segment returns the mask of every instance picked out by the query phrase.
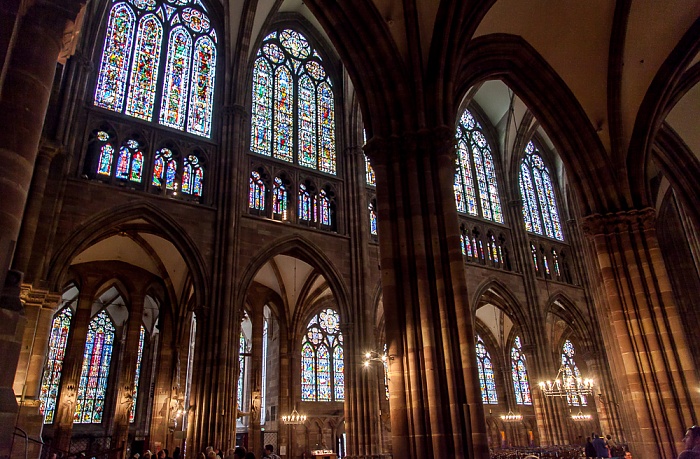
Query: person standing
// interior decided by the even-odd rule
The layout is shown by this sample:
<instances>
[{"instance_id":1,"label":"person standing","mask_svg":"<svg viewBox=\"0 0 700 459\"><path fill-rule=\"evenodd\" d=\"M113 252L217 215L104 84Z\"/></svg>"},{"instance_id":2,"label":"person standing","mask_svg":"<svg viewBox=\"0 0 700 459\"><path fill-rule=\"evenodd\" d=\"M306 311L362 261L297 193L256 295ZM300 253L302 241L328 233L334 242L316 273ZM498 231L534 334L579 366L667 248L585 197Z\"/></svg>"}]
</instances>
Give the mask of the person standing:
<instances>
[{"instance_id":1,"label":"person standing","mask_svg":"<svg viewBox=\"0 0 700 459\"><path fill-rule=\"evenodd\" d=\"M594 458L597 456L595 447L591 441L591 437L587 437L584 450L586 458Z\"/></svg>"},{"instance_id":2,"label":"person standing","mask_svg":"<svg viewBox=\"0 0 700 459\"><path fill-rule=\"evenodd\" d=\"M275 459L281 459L278 455L274 453L274 449L273 445L269 444L266 444L264 450L264 458Z\"/></svg>"},{"instance_id":3,"label":"person standing","mask_svg":"<svg viewBox=\"0 0 700 459\"><path fill-rule=\"evenodd\" d=\"M606 444L604 439L598 436L597 434L593 433L593 440L592 442L595 449L597 458L609 458L609 451Z\"/></svg>"},{"instance_id":4,"label":"person standing","mask_svg":"<svg viewBox=\"0 0 700 459\"><path fill-rule=\"evenodd\" d=\"M684 444L686 449L678 456L678 459L700 459L700 426L692 426L688 428L683 439Z\"/></svg>"}]
</instances>

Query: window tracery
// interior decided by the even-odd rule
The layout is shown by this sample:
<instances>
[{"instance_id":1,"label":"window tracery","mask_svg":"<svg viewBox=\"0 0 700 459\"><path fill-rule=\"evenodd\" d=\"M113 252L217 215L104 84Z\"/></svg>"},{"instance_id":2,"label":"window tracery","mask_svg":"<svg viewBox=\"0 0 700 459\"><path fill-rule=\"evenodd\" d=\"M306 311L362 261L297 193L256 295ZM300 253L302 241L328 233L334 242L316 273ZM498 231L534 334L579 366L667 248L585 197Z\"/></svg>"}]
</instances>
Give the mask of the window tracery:
<instances>
[{"instance_id":1,"label":"window tracery","mask_svg":"<svg viewBox=\"0 0 700 459\"><path fill-rule=\"evenodd\" d=\"M217 51L217 35L202 3L196 0L160 1L129 0L125 2L114 0L114 4L109 11L94 99L95 106L151 122L155 116L161 125L209 138L211 134ZM160 63L164 58L165 62L162 74Z\"/></svg>"},{"instance_id":2,"label":"window tracery","mask_svg":"<svg viewBox=\"0 0 700 459\"><path fill-rule=\"evenodd\" d=\"M527 373L525 356L522 352L522 344L519 336L516 336L513 347L511 349L511 373L516 399L516 404L521 405L532 405L531 395L528 376Z\"/></svg>"},{"instance_id":3,"label":"window tracery","mask_svg":"<svg viewBox=\"0 0 700 459\"><path fill-rule=\"evenodd\" d=\"M498 404L498 399L493 366L490 354L486 349L485 345L481 337L477 335L476 350L478 371L483 403L486 404Z\"/></svg>"},{"instance_id":4,"label":"window tracery","mask_svg":"<svg viewBox=\"0 0 700 459\"><path fill-rule=\"evenodd\" d=\"M531 140L526 147L524 157L521 163L519 177L519 184L523 202L523 207L522 211L526 229L529 232L546 236L553 239L564 241L555 195L553 183L548 169L534 144Z\"/></svg>"},{"instance_id":5,"label":"window tracery","mask_svg":"<svg viewBox=\"0 0 700 459\"><path fill-rule=\"evenodd\" d=\"M562 375L562 379L571 381L572 379L578 381L583 379L580 371L575 362L574 356L575 354L575 349L573 343L567 339L563 345L562 350L561 359L564 375ZM569 406L587 406L587 396L573 391L567 390L567 402Z\"/></svg>"},{"instance_id":6,"label":"window tracery","mask_svg":"<svg viewBox=\"0 0 700 459\"><path fill-rule=\"evenodd\" d=\"M67 346L73 312L68 305L55 314L52 323L48 351L47 361L44 368L40 396L41 405L40 410L44 415L44 423L49 424L53 423L56 407L62 374L63 362Z\"/></svg>"},{"instance_id":7,"label":"window tracery","mask_svg":"<svg viewBox=\"0 0 700 459\"><path fill-rule=\"evenodd\" d=\"M301 392L303 401L344 401L344 371L343 336L339 326L339 314L332 309L324 309L310 320L307 326L306 332L302 339L301 354Z\"/></svg>"}]
</instances>

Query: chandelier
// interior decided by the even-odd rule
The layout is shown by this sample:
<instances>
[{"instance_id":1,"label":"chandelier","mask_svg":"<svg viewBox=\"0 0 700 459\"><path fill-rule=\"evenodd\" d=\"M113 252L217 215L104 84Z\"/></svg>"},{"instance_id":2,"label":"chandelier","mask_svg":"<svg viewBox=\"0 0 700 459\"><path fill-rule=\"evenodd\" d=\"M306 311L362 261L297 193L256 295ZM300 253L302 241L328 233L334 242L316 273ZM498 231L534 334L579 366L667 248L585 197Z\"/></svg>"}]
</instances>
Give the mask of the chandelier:
<instances>
[{"instance_id":1,"label":"chandelier","mask_svg":"<svg viewBox=\"0 0 700 459\"><path fill-rule=\"evenodd\" d=\"M286 424L293 425L297 425L302 424L306 421L307 417L306 415L299 414L296 409L292 409L294 410L288 415L282 416L282 422Z\"/></svg>"},{"instance_id":2,"label":"chandelier","mask_svg":"<svg viewBox=\"0 0 700 459\"><path fill-rule=\"evenodd\" d=\"M592 419L592 416L589 414L583 414L579 409L579 411L576 415L572 414L571 417L574 421L588 421Z\"/></svg>"},{"instance_id":3,"label":"chandelier","mask_svg":"<svg viewBox=\"0 0 700 459\"><path fill-rule=\"evenodd\" d=\"M388 358L386 353L380 353L376 351L369 351L365 353L363 364L364 367L368 367L372 361L386 363Z\"/></svg>"},{"instance_id":4,"label":"chandelier","mask_svg":"<svg viewBox=\"0 0 700 459\"><path fill-rule=\"evenodd\" d=\"M560 368L554 381L544 381L539 383L539 387L543 392L545 396L552 397L564 397L577 395L581 396L593 395L593 385L594 383L592 379L587 379L577 378L570 374L566 377L563 364Z\"/></svg>"},{"instance_id":5,"label":"chandelier","mask_svg":"<svg viewBox=\"0 0 700 459\"><path fill-rule=\"evenodd\" d=\"M517 422L522 420L523 416L520 414L514 414L510 409L506 415L500 415L501 419L505 422Z\"/></svg>"}]
</instances>

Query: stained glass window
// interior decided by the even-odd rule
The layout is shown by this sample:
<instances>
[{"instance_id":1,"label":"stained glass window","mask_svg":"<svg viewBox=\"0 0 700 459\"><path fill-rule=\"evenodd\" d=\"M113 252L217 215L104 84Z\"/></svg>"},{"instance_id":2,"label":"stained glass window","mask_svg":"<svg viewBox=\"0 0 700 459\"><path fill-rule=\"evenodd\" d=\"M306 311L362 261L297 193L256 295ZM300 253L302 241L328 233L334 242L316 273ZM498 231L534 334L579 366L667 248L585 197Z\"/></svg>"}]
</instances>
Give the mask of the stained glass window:
<instances>
[{"instance_id":1,"label":"stained glass window","mask_svg":"<svg viewBox=\"0 0 700 459\"><path fill-rule=\"evenodd\" d=\"M344 371L343 336L340 330L338 313L332 309L324 309L309 321L305 335L302 339L301 354L301 383L302 401L344 401Z\"/></svg>"},{"instance_id":2,"label":"stained glass window","mask_svg":"<svg viewBox=\"0 0 700 459\"><path fill-rule=\"evenodd\" d=\"M316 199L317 201L315 207L315 216L314 220L321 225L326 226L331 226L332 222L331 203L326 190L321 190L318 194Z\"/></svg>"},{"instance_id":3,"label":"stained glass window","mask_svg":"<svg viewBox=\"0 0 700 459\"><path fill-rule=\"evenodd\" d=\"M365 155L364 155L366 170L366 184L370 186L376 186L376 183L375 174L370 162L369 158Z\"/></svg>"},{"instance_id":4,"label":"stained glass window","mask_svg":"<svg viewBox=\"0 0 700 459\"><path fill-rule=\"evenodd\" d=\"M253 171L249 180L249 208L260 211L265 211L265 196L266 188L259 172Z\"/></svg>"},{"instance_id":5,"label":"stained glass window","mask_svg":"<svg viewBox=\"0 0 700 459\"><path fill-rule=\"evenodd\" d=\"M155 0L132 0L128 2L118 2L110 10L95 94L94 105L148 121L153 119L155 110L159 110L158 120L160 124L206 137L211 136L211 127L217 52L216 48L217 36L203 5L199 0L170 0L166 3ZM160 64L164 58L165 66Z\"/></svg>"},{"instance_id":6,"label":"stained glass window","mask_svg":"<svg viewBox=\"0 0 700 459\"><path fill-rule=\"evenodd\" d=\"M88 329L74 415L74 423L102 423L106 393L115 333L115 327L106 311L102 310L90 322Z\"/></svg>"},{"instance_id":7,"label":"stained glass window","mask_svg":"<svg viewBox=\"0 0 700 459\"><path fill-rule=\"evenodd\" d=\"M554 269L555 274L557 278L561 278L561 273L558 254L556 250L557 249L552 249L552 257Z\"/></svg>"},{"instance_id":8,"label":"stained glass window","mask_svg":"<svg viewBox=\"0 0 700 459\"><path fill-rule=\"evenodd\" d=\"M382 360L384 369L384 376L385 396L386 400L389 400L389 388L388 383L389 379L388 372L389 371L388 352L387 345L384 343L383 356Z\"/></svg>"},{"instance_id":9,"label":"stained glass window","mask_svg":"<svg viewBox=\"0 0 700 459\"><path fill-rule=\"evenodd\" d=\"M476 349L477 359L477 363L483 403L488 404L498 404L498 400L496 388L495 379L491 357L486 348L483 341L480 336L477 336Z\"/></svg>"},{"instance_id":10,"label":"stained glass window","mask_svg":"<svg viewBox=\"0 0 700 459\"><path fill-rule=\"evenodd\" d=\"M535 270L536 273L539 273L539 265L538 260L537 249L535 245L531 243L531 251L533 263Z\"/></svg>"},{"instance_id":11,"label":"stained glass window","mask_svg":"<svg viewBox=\"0 0 700 459\"><path fill-rule=\"evenodd\" d=\"M199 162L199 159L194 155L189 155L184 159L181 186L181 191L186 194L190 194L196 196L202 196L203 178L204 172L202 167Z\"/></svg>"},{"instance_id":12,"label":"stained glass window","mask_svg":"<svg viewBox=\"0 0 700 459\"><path fill-rule=\"evenodd\" d=\"M48 354L42 378L42 382L40 396L41 405L40 410L44 415L44 423L49 424L53 423L62 373L62 367L66 349L73 313L70 307L63 307L54 317L52 323L48 349Z\"/></svg>"},{"instance_id":13,"label":"stained glass window","mask_svg":"<svg viewBox=\"0 0 700 459\"><path fill-rule=\"evenodd\" d=\"M543 247L541 245L541 252L543 265L545 274L548 276L551 274L547 257Z\"/></svg>"},{"instance_id":14,"label":"stained glass window","mask_svg":"<svg viewBox=\"0 0 700 459\"><path fill-rule=\"evenodd\" d=\"M275 177L273 185L273 202L272 204L273 218L283 220L287 220L288 192L281 178L279 177Z\"/></svg>"},{"instance_id":15,"label":"stained glass window","mask_svg":"<svg viewBox=\"0 0 700 459\"><path fill-rule=\"evenodd\" d=\"M266 411L266 399L267 377L267 368L268 346L268 320L266 317L263 324L262 345L262 357L261 380L261 392L260 421L261 425L265 425Z\"/></svg>"},{"instance_id":16,"label":"stained glass window","mask_svg":"<svg viewBox=\"0 0 700 459\"><path fill-rule=\"evenodd\" d=\"M572 384L583 379L574 359L575 351L574 347L571 341L567 339L563 345L561 358L563 371L563 380L568 381ZM576 393L572 391L567 390L567 403L571 406L587 406L587 398L585 395Z\"/></svg>"},{"instance_id":17,"label":"stained glass window","mask_svg":"<svg viewBox=\"0 0 700 459\"><path fill-rule=\"evenodd\" d=\"M531 393L530 392L529 381L526 368L526 361L525 356L522 352L522 345L519 336L516 336L513 347L511 349L511 364L512 378L516 399L516 403L520 405L532 405Z\"/></svg>"},{"instance_id":18,"label":"stained glass window","mask_svg":"<svg viewBox=\"0 0 700 459\"><path fill-rule=\"evenodd\" d=\"M370 221L370 233L373 237L378 235L377 223L376 203L373 199L368 206Z\"/></svg>"},{"instance_id":19,"label":"stained glass window","mask_svg":"<svg viewBox=\"0 0 700 459\"><path fill-rule=\"evenodd\" d=\"M495 168L490 146L479 123L468 110L464 110L457 127L457 153L454 188L457 211L465 213L503 224L503 213L501 207Z\"/></svg>"},{"instance_id":20,"label":"stained glass window","mask_svg":"<svg viewBox=\"0 0 700 459\"><path fill-rule=\"evenodd\" d=\"M134 422L135 418L137 403L139 382L144 346L146 330L143 324L140 328L139 342L138 347L136 368L134 380L134 384L132 404L129 415L130 422Z\"/></svg>"},{"instance_id":21,"label":"stained glass window","mask_svg":"<svg viewBox=\"0 0 700 459\"><path fill-rule=\"evenodd\" d=\"M519 178L519 184L523 202L523 207L522 211L525 225L527 231L559 240L564 240L553 185L549 171L532 140L527 145L520 169Z\"/></svg>"},{"instance_id":22,"label":"stained glass window","mask_svg":"<svg viewBox=\"0 0 700 459\"><path fill-rule=\"evenodd\" d=\"M497 265L501 262L499 255L499 246L493 234L489 232L487 236L488 242L487 241L488 248L488 252L489 260L493 263Z\"/></svg>"},{"instance_id":23,"label":"stained glass window","mask_svg":"<svg viewBox=\"0 0 700 459\"><path fill-rule=\"evenodd\" d=\"M303 35L291 29L285 29L267 35L258 51L253 68L251 137L250 150L255 153L272 157L331 174L336 175L335 114L334 96L331 83L318 53L313 50Z\"/></svg>"},{"instance_id":24,"label":"stained glass window","mask_svg":"<svg viewBox=\"0 0 700 459\"><path fill-rule=\"evenodd\" d=\"M299 188L298 197L298 216L299 220L304 221L311 221L312 217L312 201L311 196L304 184L300 184Z\"/></svg>"},{"instance_id":25,"label":"stained glass window","mask_svg":"<svg viewBox=\"0 0 700 459\"><path fill-rule=\"evenodd\" d=\"M237 397L238 409L241 410L243 409L244 392L245 384L246 358L248 351L248 344L244 334L241 331L239 338L239 369L237 393Z\"/></svg>"},{"instance_id":26,"label":"stained glass window","mask_svg":"<svg viewBox=\"0 0 700 459\"><path fill-rule=\"evenodd\" d=\"M120 149L115 172L115 178L123 180L129 180L133 182L140 183L142 179L143 159L143 153L139 144L136 140L130 139L125 142Z\"/></svg>"},{"instance_id":27,"label":"stained glass window","mask_svg":"<svg viewBox=\"0 0 700 459\"><path fill-rule=\"evenodd\" d=\"M168 190L175 190L175 177L177 170L177 162L174 158L173 152L167 148L163 148L157 152L154 163L154 169L152 181L152 185L158 187L162 187L164 184Z\"/></svg>"}]
</instances>

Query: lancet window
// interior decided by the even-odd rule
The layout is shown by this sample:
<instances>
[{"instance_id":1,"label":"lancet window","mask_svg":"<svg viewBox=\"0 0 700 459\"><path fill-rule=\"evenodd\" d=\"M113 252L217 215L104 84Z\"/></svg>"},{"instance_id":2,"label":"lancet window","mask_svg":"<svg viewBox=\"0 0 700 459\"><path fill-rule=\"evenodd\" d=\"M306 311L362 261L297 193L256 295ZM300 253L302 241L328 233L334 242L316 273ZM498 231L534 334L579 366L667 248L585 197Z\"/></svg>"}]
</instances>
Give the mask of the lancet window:
<instances>
[{"instance_id":1,"label":"lancet window","mask_svg":"<svg viewBox=\"0 0 700 459\"><path fill-rule=\"evenodd\" d=\"M144 346L146 334L146 330L143 324L140 328L139 341L137 355L137 361L135 374L134 381L133 392L132 405L129 414L129 419L132 424L135 420L135 418L138 396L138 391L141 372L141 367L143 356Z\"/></svg>"},{"instance_id":2,"label":"lancet window","mask_svg":"<svg viewBox=\"0 0 700 459\"><path fill-rule=\"evenodd\" d=\"M264 39L253 66L252 110L250 150L255 153L275 158L332 175L336 174L335 114L335 100L332 83L326 72L322 57L312 47L305 36L293 29L282 29L271 33Z\"/></svg>"},{"instance_id":3,"label":"lancet window","mask_svg":"<svg viewBox=\"0 0 700 459\"><path fill-rule=\"evenodd\" d=\"M553 182L551 178L550 173L534 143L530 141L526 147L525 154L520 167L519 178L519 184L523 202L522 210L526 231L562 241L564 238L556 201Z\"/></svg>"},{"instance_id":4,"label":"lancet window","mask_svg":"<svg viewBox=\"0 0 700 459\"><path fill-rule=\"evenodd\" d=\"M88 327L87 335L74 415L74 423L101 423L103 419L105 398L106 394L115 334L114 324L106 311L102 310L93 318Z\"/></svg>"},{"instance_id":5,"label":"lancet window","mask_svg":"<svg viewBox=\"0 0 700 459\"><path fill-rule=\"evenodd\" d=\"M571 341L567 339L564 344L562 350L561 358L563 373L562 377L564 380L575 381L583 380L582 379L581 373L576 364L574 359L575 349ZM580 394L572 390L567 390L567 403L571 406L587 406L587 399L586 395Z\"/></svg>"},{"instance_id":6,"label":"lancet window","mask_svg":"<svg viewBox=\"0 0 700 459\"><path fill-rule=\"evenodd\" d=\"M51 333L49 339L48 357L44 369L41 388L40 397L41 404L40 409L44 416L44 424L51 424L54 419L62 374L63 363L70 329L73 312L69 305L57 312L52 322Z\"/></svg>"},{"instance_id":7,"label":"lancet window","mask_svg":"<svg viewBox=\"0 0 700 459\"><path fill-rule=\"evenodd\" d=\"M491 356L487 350L481 337L477 335L476 349L478 370L482 396L482 400L484 404L498 404L498 398L496 388L495 378Z\"/></svg>"},{"instance_id":8,"label":"lancet window","mask_svg":"<svg viewBox=\"0 0 700 459\"><path fill-rule=\"evenodd\" d=\"M499 223L504 223L503 214L501 206L494 163L490 146L480 124L469 111L465 110L460 118L457 128L457 152L454 191L458 211Z\"/></svg>"},{"instance_id":9,"label":"lancet window","mask_svg":"<svg viewBox=\"0 0 700 459\"><path fill-rule=\"evenodd\" d=\"M301 350L301 392L303 401L344 401L344 369L343 336L340 330L338 313L332 309L324 309L310 320L307 326L306 332L302 339Z\"/></svg>"},{"instance_id":10,"label":"lancet window","mask_svg":"<svg viewBox=\"0 0 700 459\"><path fill-rule=\"evenodd\" d=\"M522 352L522 344L519 336L516 336L513 346L511 349L511 364L512 380L514 388L516 400L516 404L521 405L532 405L531 395L528 376L526 366L526 361L525 356Z\"/></svg>"},{"instance_id":11,"label":"lancet window","mask_svg":"<svg viewBox=\"0 0 700 459\"><path fill-rule=\"evenodd\" d=\"M157 119L159 124L207 138L211 136L217 54L217 35L206 9L200 0L180 0L176 1L140 0L115 1L109 11L94 97L94 105L103 108L147 121Z\"/></svg>"}]
</instances>

